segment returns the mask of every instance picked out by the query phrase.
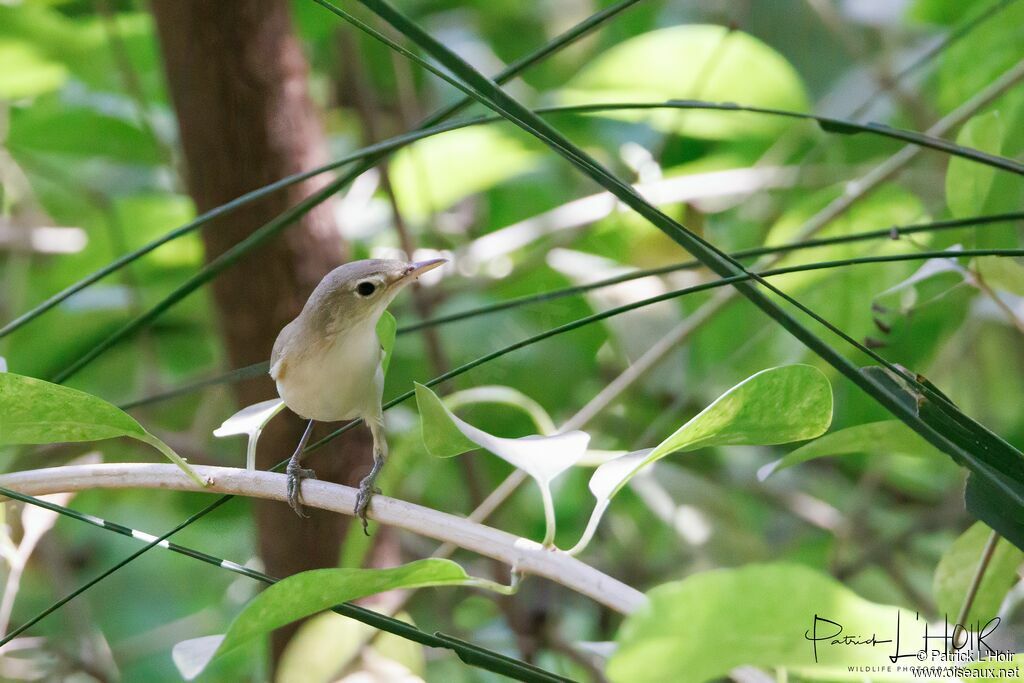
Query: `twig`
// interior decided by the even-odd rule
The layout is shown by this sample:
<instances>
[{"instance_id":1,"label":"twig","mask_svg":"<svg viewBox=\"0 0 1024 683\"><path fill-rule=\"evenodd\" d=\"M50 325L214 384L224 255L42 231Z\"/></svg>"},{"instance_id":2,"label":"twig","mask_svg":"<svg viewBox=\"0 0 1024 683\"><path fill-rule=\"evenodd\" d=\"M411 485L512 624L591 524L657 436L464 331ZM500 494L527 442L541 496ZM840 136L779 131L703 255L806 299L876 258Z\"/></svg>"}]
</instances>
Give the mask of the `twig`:
<instances>
[{"instance_id":1,"label":"twig","mask_svg":"<svg viewBox=\"0 0 1024 683\"><path fill-rule=\"evenodd\" d=\"M559 551L546 549L538 543L452 515L378 494L373 500L368 516L380 523L397 527L455 545L507 563L519 572L545 577L580 593L620 613L630 613L642 606L646 599L640 592ZM102 488L146 488L217 493L286 501L285 476L270 472L217 467L195 466L196 471L214 481L207 487L200 487L173 464L128 463L70 466L11 473L0 476L0 486L31 495ZM303 503L309 506L349 515L353 513L357 489L327 482L311 480L303 484Z\"/></svg>"},{"instance_id":2,"label":"twig","mask_svg":"<svg viewBox=\"0 0 1024 683\"><path fill-rule=\"evenodd\" d=\"M992 531L983 550L977 567L965 597L956 621L957 626L964 625L970 613L982 582L993 557L1001 536L997 532ZM954 633L954 647L956 644L956 633Z\"/></svg>"}]
</instances>

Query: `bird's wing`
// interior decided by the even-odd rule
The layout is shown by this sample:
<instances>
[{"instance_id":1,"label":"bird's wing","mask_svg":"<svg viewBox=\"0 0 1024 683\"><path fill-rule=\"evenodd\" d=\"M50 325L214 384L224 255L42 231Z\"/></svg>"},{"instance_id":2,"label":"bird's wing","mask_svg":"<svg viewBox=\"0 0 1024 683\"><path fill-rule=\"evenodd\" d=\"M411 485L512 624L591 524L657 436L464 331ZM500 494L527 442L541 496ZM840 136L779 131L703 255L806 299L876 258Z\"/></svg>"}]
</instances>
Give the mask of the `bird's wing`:
<instances>
[{"instance_id":1,"label":"bird's wing","mask_svg":"<svg viewBox=\"0 0 1024 683\"><path fill-rule=\"evenodd\" d=\"M275 381L280 380L284 376L286 369L286 364L284 361L284 351L288 340L291 338L290 329L294 324L294 320L283 328L276 339L272 350L269 373Z\"/></svg>"}]
</instances>

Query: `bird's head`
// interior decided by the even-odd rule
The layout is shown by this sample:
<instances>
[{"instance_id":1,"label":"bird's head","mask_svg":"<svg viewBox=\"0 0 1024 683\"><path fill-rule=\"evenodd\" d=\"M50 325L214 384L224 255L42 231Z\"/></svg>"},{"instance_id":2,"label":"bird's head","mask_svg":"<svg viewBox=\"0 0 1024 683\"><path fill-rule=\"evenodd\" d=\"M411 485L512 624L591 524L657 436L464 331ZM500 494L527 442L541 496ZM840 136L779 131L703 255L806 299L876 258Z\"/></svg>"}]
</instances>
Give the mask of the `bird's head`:
<instances>
[{"instance_id":1,"label":"bird's head","mask_svg":"<svg viewBox=\"0 0 1024 683\"><path fill-rule=\"evenodd\" d=\"M446 263L446 259L436 258L417 262L385 259L372 259L355 261L340 266L329 273L316 288L306 304L302 314L309 317L311 323L329 333L362 323L376 324L378 318L398 293L425 273Z\"/></svg>"}]
</instances>

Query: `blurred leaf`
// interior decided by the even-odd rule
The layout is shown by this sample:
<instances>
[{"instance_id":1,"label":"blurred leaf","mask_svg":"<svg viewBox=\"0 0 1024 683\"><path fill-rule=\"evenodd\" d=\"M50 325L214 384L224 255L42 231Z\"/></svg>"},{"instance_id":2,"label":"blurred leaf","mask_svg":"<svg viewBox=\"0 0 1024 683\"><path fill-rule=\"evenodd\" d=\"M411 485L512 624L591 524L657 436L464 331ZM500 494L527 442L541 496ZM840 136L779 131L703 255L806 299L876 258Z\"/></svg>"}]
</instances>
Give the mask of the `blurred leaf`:
<instances>
[{"instance_id":1,"label":"blurred leaf","mask_svg":"<svg viewBox=\"0 0 1024 683\"><path fill-rule=\"evenodd\" d=\"M39 53L32 44L16 40L0 39L0 62L4 67L0 72L0 99L11 100L39 95L59 89L67 79L67 70L62 64L51 61Z\"/></svg>"},{"instance_id":2,"label":"blurred leaf","mask_svg":"<svg viewBox=\"0 0 1024 683\"><path fill-rule=\"evenodd\" d=\"M10 130L8 139L11 146L37 152L44 152L91 158L99 157L141 164L153 165L163 162L163 153L154 139L131 120L119 117L107 112L68 104L49 99L28 108L15 108L11 110Z\"/></svg>"},{"instance_id":3,"label":"blurred leaf","mask_svg":"<svg viewBox=\"0 0 1024 683\"><path fill-rule=\"evenodd\" d=\"M784 457L761 468L758 472L759 479L763 480L780 470L821 457L861 453L919 455L942 455L939 451L899 420L887 420L853 426L827 434L789 453Z\"/></svg>"},{"instance_id":4,"label":"blurred leaf","mask_svg":"<svg viewBox=\"0 0 1024 683\"><path fill-rule=\"evenodd\" d=\"M681 25L649 32L626 40L597 56L566 84L562 99L567 103L654 102L676 99L698 99L794 110L807 109L807 98L798 73L778 52L747 33L714 25ZM772 117L690 110L619 113L615 117L646 122L658 129L692 137L723 139L758 137L776 134L791 123Z\"/></svg>"},{"instance_id":5,"label":"blurred leaf","mask_svg":"<svg viewBox=\"0 0 1024 683\"><path fill-rule=\"evenodd\" d=\"M431 558L387 569L362 569L346 568L313 570L299 573L273 584L249 602L231 624L226 634L196 638L180 642L173 647L174 662L183 677L190 680L198 676L212 660L233 650L246 642L304 617L329 609L338 604L395 589L410 589L433 586L486 585L491 583L468 576L458 564L448 560Z\"/></svg>"},{"instance_id":6,"label":"blurred leaf","mask_svg":"<svg viewBox=\"0 0 1024 683\"><path fill-rule=\"evenodd\" d=\"M637 473L667 455L715 446L734 445L771 445L813 438L823 433L831 423L833 403L830 383L821 371L809 365L791 365L763 370L730 389L654 448L626 454L600 465L592 476L589 486L597 502L583 537L570 552L578 553L587 545L612 497Z\"/></svg>"},{"instance_id":7,"label":"blurred leaf","mask_svg":"<svg viewBox=\"0 0 1024 683\"><path fill-rule=\"evenodd\" d=\"M803 634L820 637L837 633L835 624L814 620L816 616L842 624L842 634L869 639L872 633L887 639L896 627L897 608L868 602L828 576L800 565L757 564L739 568L704 572L649 590L649 604L627 617L616 636L618 648L605 669L611 681L697 683L726 676L733 668L744 665L763 667L795 667L815 665L815 645L819 665L864 665L888 663L889 650L869 645L832 645L831 638L809 643ZM911 615L903 621L914 623Z\"/></svg>"},{"instance_id":8,"label":"blurred leaf","mask_svg":"<svg viewBox=\"0 0 1024 683\"><path fill-rule=\"evenodd\" d=\"M946 176L946 201L952 216L959 217L978 215L984 212L984 208L995 176L995 169L963 158L954 157L949 160ZM1002 151L1002 142L1006 135L1006 127L1000 112L996 110L973 117L963 127L957 137L957 144L997 154Z\"/></svg>"},{"instance_id":9,"label":"blurred leaf","mask_svg":"<svg viewBox=\"0 0 1024 683\"><path fill-rule=\"evenodd\" d=\"M972 269L980 273L986 284L1016 296L1024 296L1024 266L1010 258L995 256L984 256L975 258L972 262Z\"/></svg>"},{"instance_id":10,"label":"blurred leaf","mask_svg":"<svg viewBox=\"0 0 1024 683\"><path fill-rule=\"evenodd\" d=\"M957 620L969 587L975 576L984 548L993 532L986 524L978 522L958 537L943 555L935 571L933 589L939 613L945 616L950 624ZM982 627L997 614L1006 595L1018 580L1017 570L1024 561L1024 553L1007 541L1000 539L976 595L970 612L963 626L970 628L972 624L979 622Z\"/></svg>"},{"instance_id":11,"label":"blurred leaf","mask_svg":"<svg viewBox=\"0 0 1024 683\"><path fill-rule=\"evenodd\" d=\"M255 460L257 444L262 431L272 418L285 408L284 401L279 398L274 398L245 407L228 418L212 433L216 437L222 437L245 434L248 438L247 449L246 468L251 471L256 469Z\"/></svg>"},{"instance_id":12,"label":"blurred leaf","mask_svg":"<svg viewBox=\"0 0 1024 683\"><path fill-rule=\"evenodd\" d=\"M160 451L200 485L205 483L170 447L148 432L130 416L106 401L84 392L30 377L5 372L0 374L0 446L22 444L37 444L92 441L125 436L144 442Z\"/></svg>"},{"instance_id":13,"label":"blurred leaf","mask_svg":"<svg viewBox=\"0 0 1024 683\"><path fill-rule=\"evenodd\" d=\"M530 170L539 163L541 156L538 152L527 148L519 138L513 137L493 126L478 126L456 130L426 139L398 152L390 166L391 179L400 208L404 214L413 219L423 219L433 212L443 211L462 199L485 191L491 187Z\"/></svg>"},{"instance_id":14,"label":"blurred leaf","mask_svg":"<svg viewBox=\"0 0 1024 683\"><path fill-rule=\"evenodd\" d=\"M397 327L397 323L394 317L389 311L385 310L378 320L376 327L376 333L382 349L381 367L383 375L386 377L392 356L396 337Z\"/></svg>"}]
</instances>

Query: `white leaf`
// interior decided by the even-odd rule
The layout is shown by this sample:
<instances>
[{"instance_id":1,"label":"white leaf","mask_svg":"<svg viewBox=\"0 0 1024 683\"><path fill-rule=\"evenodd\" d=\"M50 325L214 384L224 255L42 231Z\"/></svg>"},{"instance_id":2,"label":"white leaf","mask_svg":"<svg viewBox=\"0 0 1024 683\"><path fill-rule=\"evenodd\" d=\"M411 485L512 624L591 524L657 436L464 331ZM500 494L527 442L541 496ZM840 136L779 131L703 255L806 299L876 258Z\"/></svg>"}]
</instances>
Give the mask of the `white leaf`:
<instances>
[{"instance_id":1,"label":"white leaf","mask_svg":"<svg viewBox=\"0 0 1024 683\"><path fill-rule=\"evenodd\" d=\"M212 433L216 437L222 437L245 434L249 437L247 452L247 469L255 470L255 458L257 442L263 429L269 421L285 407L283 402L279 397L248 406L237 412L229 418L217 429Z\"/></svg>"},{"instance_id":2,"label":"white leaf","mask_svg":"<svg viewBox=\"0 0 1024 683\"><path fill-rule=\"evenodd\" d=\"M533 435L514 439L497 437L481 430L465 422L453 414L449 414L455 426L470 440L530 475L543 487L547 487L558 475L574 465L585 455L590 435L581 431L573 431L551 436Z\"/></svg>"},{"instance_id":3,"label":"white leaf","mask_svg":"<svg viewBox=\"0 0 1024 683\"><path fill-rule=\"evenodd\" d=\"M180 674L187 680L192 680L203 671L224 639L224 634L220 634L190 639L179 642L172 648L172 659Z\"/></svg>"},{"instance_id":4,"label":"white leaf","mask_svg":"<svg viewBox=\"0 0 1024 683\"><path fill-rule=\"evenodd\" d=\"M0 372L7 372L7 368L8 368L6 359L2 356L0 356Z\"/></svg>"}]
</instances>

